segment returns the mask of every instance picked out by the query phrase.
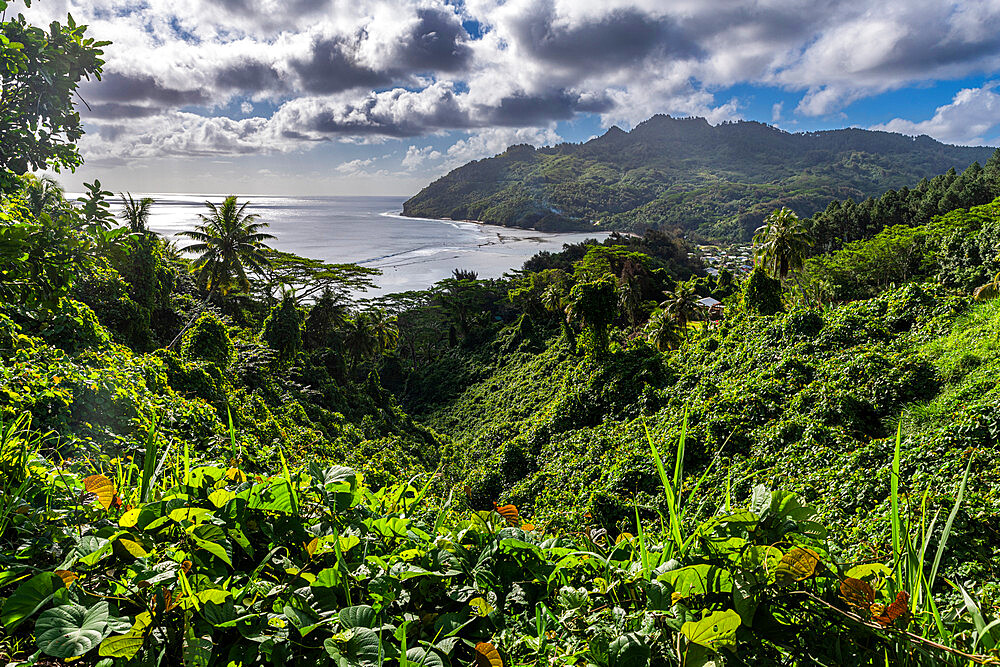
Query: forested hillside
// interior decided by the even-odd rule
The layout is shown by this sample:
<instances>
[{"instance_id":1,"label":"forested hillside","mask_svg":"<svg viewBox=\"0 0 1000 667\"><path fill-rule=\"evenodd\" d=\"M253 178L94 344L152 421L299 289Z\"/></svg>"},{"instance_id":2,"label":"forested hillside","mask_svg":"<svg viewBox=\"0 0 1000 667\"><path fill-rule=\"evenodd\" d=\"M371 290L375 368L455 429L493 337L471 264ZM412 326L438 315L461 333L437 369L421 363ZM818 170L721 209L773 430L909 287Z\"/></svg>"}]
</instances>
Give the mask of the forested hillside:
<instances>
[{"instance_id":1,"label":"forested hillside","mask_svg":"<svg viewBox=\"0 0 1000 667\"><path fill-rule=\"evenodd\" d=\"M432 183L404 204L404 214L417 217L471 219L494 224L551 230L614 229L641 233L648 229L682 228L711 238L748 239L765 215L786 205L804 218L824 209L831 200L852 198L859 201L955 169L962 172L974 162L986 163L994 149L949 146L924 136L914 138L892 133L853 129L792 134L760 123L743 121L712 126L704 119L655 116L626 133L616 127L583 144L565 144L537 149L527 145L513 146L496 157L470 162Z\"/></svg>"}]
</instances>

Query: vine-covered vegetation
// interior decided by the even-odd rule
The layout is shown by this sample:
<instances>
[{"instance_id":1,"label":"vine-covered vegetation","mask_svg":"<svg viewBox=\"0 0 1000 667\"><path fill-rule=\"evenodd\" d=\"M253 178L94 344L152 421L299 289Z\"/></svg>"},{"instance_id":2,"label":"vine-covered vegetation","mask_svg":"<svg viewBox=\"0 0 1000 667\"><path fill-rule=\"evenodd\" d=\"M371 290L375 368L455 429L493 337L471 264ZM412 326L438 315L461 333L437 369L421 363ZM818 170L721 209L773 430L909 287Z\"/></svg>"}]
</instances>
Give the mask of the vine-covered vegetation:
<instances>
[{"instance_id":1,"label":"vine-covered vegetation","mask_svg":"<svg viewBox=\"0 0 1000 667\"><path fill-rule=\"evenodd\" d=\"M243 667L304 664L502 667L506 665L959 665L996 663L1000 638L1000 508L997 443L1000 432L1000 199L978 201L997 188L995 165L931 179L919 201L936 201L924 214L907 204L890 215L876 205L835 205L809 220L784 207L768 214L754 236L756 267L749 275L706 274L690 245L664 231L586 242L539 255L501 279L481 280L468 268L425 290L364 299L378 272L351 264L334 265L269 249L268 221L246 200L211 201L181 249L148 229L152 200L123 195L119 211L99 181L68 202L55 181L23 173L27 167L75 166L75 148L46 146L62 130L71 142L78 128L64 116L33 119L51 129L0 146L0 660L15 665ZM100 45L86 40L84 26L52 27L50 36L3 22L4 34L26 35L35 50L83 51L81 67L29 77L32 61L17 61L30 85L43 86L65 110L80 76L101 74ZM948 198L968 185L975 200ZM864 225L850 216L871 207Z\"/></svg>"}]
</instances>

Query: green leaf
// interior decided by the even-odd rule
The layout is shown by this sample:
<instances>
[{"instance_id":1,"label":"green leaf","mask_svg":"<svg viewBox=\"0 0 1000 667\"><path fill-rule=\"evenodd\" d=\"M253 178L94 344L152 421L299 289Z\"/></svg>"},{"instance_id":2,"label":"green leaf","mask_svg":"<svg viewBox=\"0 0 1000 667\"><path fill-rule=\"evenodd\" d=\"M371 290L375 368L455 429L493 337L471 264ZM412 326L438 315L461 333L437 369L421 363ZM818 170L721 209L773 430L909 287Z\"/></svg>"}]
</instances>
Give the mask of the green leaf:
<instances>
[{"instance_id":1,"label":"green leaf","mask_svg":"<svg viewBox=\"0 0 1000 667\"><path fill-rule=\"evenodd\" d=\"M52 572L42 572L21 584L5 602L0 610L0 620L7 629L12 630L25 620L31 616L54 595L56 591L65 587L61 578Z\"/></svg>"},{"instance_id":2,"label":"green leaf","mask_svg":"<svg viewBox=\"0 0 1000 667\"><path fill-rule=\"evenodd\" d=\"M644 642L642 637L635 633L629 633L615 639L608 647L609 667L644 667L649 664L650 656L650 647Z\"/></svg>"},{"instance_id":3,"label":"green leaf","mask_svg":"<svg viewBox=\"0 0 1000 667\"><path fill-rule=\"evenodd\" d=\"M407 661L415 667L423 666L424 667L445 667L443 659L435 652L428 650L422 647L415 647L407 650L406 655Z\"/></svg>"},{"instance_id":4,"label":"green leaf","mask_svg":"<svg viewBox=\"0 0 1000 667\"><path fill-rule=\"evenodd\" d=\"M339 611L340 624L345 628L370 628L374 622L376 617L375 610L370 606L362 605L345 608Z\"/></svg>"},{"instance_id":5,"label":"green leaf","mask_svg":"<svg viewBox=\"0 0 1000 667\"><path fill-rule=\"evenodd\" d=\"M674 591L685 596L700 595L708 593L730 592L732 588L731 573L727 570L716 566L705 564L699 564L668 571L659 575L657 579L670 585Z\"/></svg>"},{"instance_id":6,"label":"green leaf","mask_svg":"<svg viewBox=\"0 0 1000 667\"><path fill-rule=\"evenodd\" d=\"M108 602L101 602L88 609L80 605L72 604L61 605L48 610L41 614L35 624L36 643L45 654L61 658L69 658L83 655L100 644L106 634L108 615Z\"/></svg>"},{"instance_id":7,"label":"green leaf","mask_svg":"<svg viewBox=\"0 0 1000 667\"><path fill-rule=\"evenodd\" d=\"M193 535L191 535L192 540L198 547L207 551L222 560L232 568L232 562L230 557L225 548L220 544L199 538Z\"/></svg>"},{"instance_id":8,"label":"green leaf","mask_svg":"<svg viewBox=\"0 0 1000 667\"><path fill-rule=\"evenodd\" d=\"M715 612L696 622L687 622L681 627L681 632L690 641L715 651L724 648L735 650L736 644L736 630L741 624L740 616L732 610Z\"/></svg>"},{"instance_id":9,"label":"green leaf","mask_svg":"<svg viewBox=\"0 0 1000 667\"><path fill-rule=\"evenodd\" d=\"M138 653L144 642L144 636L140 633L136 633L130 632L126 634L108 637L101 642L98 653L101 657L124 658L129 661Z\"/></svg>"},{"instance_id":10,"label":"green leaf","mask_svg":"<svg viewBox=\"0 0 1000 667\"><path fill-rule=\"evenodd\" d=\"M351 635L346 641L340 642L331 637L324 642L324 647L339 667L373 667L378 664L379 654L379 640L378 635L374 630L359 627L350 631Z\"/></svg>"}]
</instances>

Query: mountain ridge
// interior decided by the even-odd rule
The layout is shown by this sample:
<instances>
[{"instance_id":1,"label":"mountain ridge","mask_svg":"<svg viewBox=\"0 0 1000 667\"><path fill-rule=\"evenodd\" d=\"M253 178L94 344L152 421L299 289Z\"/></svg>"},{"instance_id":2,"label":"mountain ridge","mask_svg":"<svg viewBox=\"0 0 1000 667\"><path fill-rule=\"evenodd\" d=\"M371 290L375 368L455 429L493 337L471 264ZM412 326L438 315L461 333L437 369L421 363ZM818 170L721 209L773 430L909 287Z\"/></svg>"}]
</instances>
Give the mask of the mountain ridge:
<instances>
[{"instance_id":1,"label":"mountain ridge","mask_svg":"<svg viewBox=\"0 0 1000 667\"><path fill-rule=\"evenodd\" d=\"M756 121L726 122L712 126L705 118L656 115L627 131L615 126L588 141L537 148L526 144L513 145L494 157L471 161L434 181L404 203L403 214L412 217L469 219L493 224L558 231L583 230L641 231L676 226L708 237L745 239L771 209L788 206L805 218L822 209L833 199L876 197L886 190L910 185L953 168L960 170L989 158L995 148L986 146L968 147L945 144L925 135L915 137L883 131L852 128L793 133Z\"/></svg>"}]
</instances>

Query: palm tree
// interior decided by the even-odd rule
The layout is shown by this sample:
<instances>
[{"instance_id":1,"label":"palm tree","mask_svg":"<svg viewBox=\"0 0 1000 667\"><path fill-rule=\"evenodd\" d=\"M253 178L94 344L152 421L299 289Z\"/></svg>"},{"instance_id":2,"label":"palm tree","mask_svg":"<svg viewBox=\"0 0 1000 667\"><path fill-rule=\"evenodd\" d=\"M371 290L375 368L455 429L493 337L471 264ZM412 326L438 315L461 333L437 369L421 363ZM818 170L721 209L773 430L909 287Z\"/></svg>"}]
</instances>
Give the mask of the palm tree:
<instances>
[{"instance_id":1,"label":"palm tree","mask_svg":"<svg viewBox=\"0 0 1000 667\"><path fill-rule=\"evenodd\" d=\"M353 374L360 360L375 353L378 348L379 344L373 325L373 319L370 313L366 311L357 312L355 317L347 321L344 330L344 345L351 357L350 373Z\"/></svg>"},{"instance_id":2,"label":"palm tree","mask_svg":"<svg viewBox=\"0 0 1000 667\"><path fill-rule=\"evenodd\" d=\"M372 336L374 338L376 350L379 354L395 349L398 343L400 334L396 317L379 308L369 312L369 324Z\"/></svg>"},{"instance_id":3,"label":"palm tree","mask_svg":"<svg viewBox=\"0 0 1000 667\"><path fill-rule=\"evenodd\" d=\"M568 311L564 292L557 284L551 284L543 292L541 296L542 306L549 312L556 313L559 315L564 332L572 351L575 352L576 348L576 338L572 328L569 322L570 317Z\"/></svg>"},{"instance_id":4,"label":"palm tree","mask_svg":"<svg viewBox=\"0 0 1000 667\"><path fill-rule=\"evenodd\" d=\"M675 349L681 340L681 336L677 322L664 311L660 310L653 314L649 321L646 328L647 338L659 351L663 352L668 350Z\"/></svg>"},{"instance_id":5,"label":"palm tree","mask_svg":"<svg viewBox=\"0 0 1000 667\"><path fill-rule=\"evenodd\" d=\"M665 300L658 305L668 318L674 322L686 335L688 323L702 318L702 308L698 302L698 297L693 279L688 281L677 282L672 292L664 292Z\"/></svg>"},{"instance_id":6,"label":"palm tree","mask_svg":"<svg viewBox=\"0 0 1000 667\"><path fill-rule=\"evenodd\" d=\"M773 212L764 220L764 224L756 230L753 240L755 257L773 277L784 280L790 270L800 269L807 252L814 242L804 224L791 209L784 207Z\"/></svg>"},{"instance_id":7,"label":"palm tree","mask_svg":"<svg viewBox=\"0 0 1000 667\"><path fill-rule=\"evenodd\" d=\"M224 294L234 285L244 290L249 287L248 271L259 273L263 271L268 261L263 251L268 248L263 242L274 237L261 231L267 227L267 223L257 223L258 215L244 213L249 201L239 206L235 195L229 195L220 206L205 201L210 213L198 215L202 222L194 231L186 231L179 234L198 242L183 249L201 254L195 261L195 269L202 287L210 292L216 291Z\"/></svg>"},{"instance_id":8,"label":"palm tree","mask_svg":"<svg viewBox=\"0 0 1000 667\"><path fill-rule=\"evenodd\" d=\"M63 211L66 206L63 189L55 179L50 176L37 177L32 174L25 174L23 182L23 192L28 209L32 216L36 217L44 213L54 215Z\"/></svg>"},{"instance_id":9,"label":"palm tree","mask_svg":"<svg viewBox=\"0 0 1000 667\"><path fill-rule=\"evenodd\" d=\"M133 233L145 234L149 233L148 224L151 208L154 203L152 198L146 197L136 200L132 197L131 193L119 193L123 203L121 212L119 217L124 221Z\"/></svg>"}]
</instances>

